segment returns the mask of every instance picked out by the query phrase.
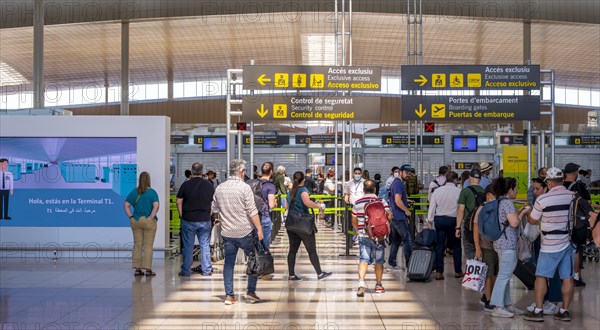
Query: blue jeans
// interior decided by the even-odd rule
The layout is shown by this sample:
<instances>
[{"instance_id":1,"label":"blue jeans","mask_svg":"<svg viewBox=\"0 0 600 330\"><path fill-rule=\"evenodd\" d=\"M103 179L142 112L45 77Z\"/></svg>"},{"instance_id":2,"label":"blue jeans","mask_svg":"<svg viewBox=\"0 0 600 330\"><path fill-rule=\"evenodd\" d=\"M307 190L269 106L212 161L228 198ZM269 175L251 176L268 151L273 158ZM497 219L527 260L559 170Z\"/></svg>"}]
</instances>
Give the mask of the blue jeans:
<instances>
[{"instance_id":1,"label":"blue jeans","mask_svg":"<svg viewBox=\"0 0 600 330\"><path fill-rule=\"evenodd\" d=\"M234 286L233 282L234 268L238 251L238 249L242 249L247 257L254 249L254 237L252 232L243 238L231 238L223 236L225 259L223 273L224 283L226 295L230 297L234 297ZM247 293L255 293L257 284L257 276L250 275L248 278Z\"/></svg>"},{"instance_id":2,"label":"blue jeans","mask_svg":"<svg viewBox=\"0 0 600 330\"><path fill-rule=\"evenodd\" d=\"M403 243L403 251L405 258L406 265L408 266L409 261L412 251L412 246L413 244L412 237L409 231L408 221L404 220L392 219L391 223L391 231L395 231L395 235L390 235L390 253L388 262L390 266L394 267L397 266L397 254L401 243Z\"/></svg>"},{"instance_id":3,"label":"blue jeans","mask_svg":"<svg viewBox=\"0 0 600 330\"><path fill-rule=\"evenodd\" d=\"M196 236L198 238L200 249L200 255L201 267L204 274L208 274L212 272L212 266L210 256L211 221L189 222L181 219L182 255L181 273L185 276L189 276L191 272L191 268L193 256L193 250Z\"/></svg>"},{"instance_id":4,"label":"blue jeans","mask_svg":"<svg viewBox=\"0 0 600 330\"><path fill-rule=\"evenodd\" d=\"M516 250L510 250L496 249L499 259L499 269L495 284L493 288L490 304L496 306L504 308L507 305L511 305L510 292L510 287L509 283L517 264Z\"/></svg>"},{"instance_id":5,"label":"blue jeans","mask_svg":"<svg viewBox=\"0 0 600 330\"><path fill-rule=\"evenodd\" d=\"M442 216L435 216L434 218L435 228L437 236L437 240L435 260L435 264L436 272L444 274L444 252L446 245L446 240L448 240L449 245L452 249L453 253L452 253L454 264L454 273L462 273L462 252L461 243L459 239L455 237L456 217Z\"/></svg>"},{"instance_id":6,"label":"blue jeans","mask_svg":"<svg viewBox=\"0 0 600 330\"><path fill-rule=\"evenodd\" d=\"M263 240L267 248L270 248L271 238L271 236L273 224L271 220L270 216L266 215L264 216L259 214L259 215L262 227L264 239Z\"/></svg>"}]
</instances>

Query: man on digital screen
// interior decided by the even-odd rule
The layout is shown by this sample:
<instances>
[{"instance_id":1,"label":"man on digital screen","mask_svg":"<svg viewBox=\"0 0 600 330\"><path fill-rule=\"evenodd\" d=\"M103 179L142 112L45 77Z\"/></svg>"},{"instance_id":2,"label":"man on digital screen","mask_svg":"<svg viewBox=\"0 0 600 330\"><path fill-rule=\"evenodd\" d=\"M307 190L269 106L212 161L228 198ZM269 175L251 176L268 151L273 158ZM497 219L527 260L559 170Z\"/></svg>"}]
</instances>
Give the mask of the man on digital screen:
<instances>
[{"instance_id":1,"label":"man on digital screen","mask_svg":"<svg viewBox=\"0 0 600 330\"><path fill-rule=\"evenodd\" d=\"M8 215L9 203L9 195L13 195L13 190L14 182L12 173L8 171L8 159L4 158L0 158L0 180L1 178L0 187L0 219L9 220L13 219Z\"/></svg>"}]
</instances>

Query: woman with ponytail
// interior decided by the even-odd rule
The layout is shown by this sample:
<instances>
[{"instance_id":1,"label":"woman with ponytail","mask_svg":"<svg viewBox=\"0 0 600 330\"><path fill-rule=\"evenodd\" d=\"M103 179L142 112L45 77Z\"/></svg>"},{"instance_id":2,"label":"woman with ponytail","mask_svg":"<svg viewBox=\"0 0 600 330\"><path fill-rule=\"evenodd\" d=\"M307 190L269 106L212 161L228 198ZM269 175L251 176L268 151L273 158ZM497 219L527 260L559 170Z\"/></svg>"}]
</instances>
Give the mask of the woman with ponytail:
<instances>
[{"instance_id":1,"label":"woman with ponytail","mask_svg":"<svg viewBox=\"0 0 600 330\"><path fill-rule=\"evenodd\" d=\"M288 281L302 281L301 277L296 276L295 269L296 255L301 243L303 243L308 253L311 262L318 276L318 280L322 280L332 275L332 272L322 272L319 259L317 253L315 231L310 235L298 233L286 230L289 238L288 266L289 274ZM304 173L298 171L293 174L293 186L288 198L288 202L289 208L295 211L309 214L309 208L319 208L321 215L325 208L325 204L318 204L310 200L309 191L304 185Z\"/></svg>"}]
</instances>

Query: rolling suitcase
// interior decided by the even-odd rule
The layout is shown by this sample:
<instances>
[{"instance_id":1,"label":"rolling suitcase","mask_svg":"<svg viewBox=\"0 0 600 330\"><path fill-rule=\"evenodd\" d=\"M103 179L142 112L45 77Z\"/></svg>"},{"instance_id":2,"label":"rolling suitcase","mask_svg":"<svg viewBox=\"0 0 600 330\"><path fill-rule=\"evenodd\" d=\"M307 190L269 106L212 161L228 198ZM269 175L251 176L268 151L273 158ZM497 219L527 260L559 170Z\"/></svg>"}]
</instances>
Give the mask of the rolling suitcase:
<instances>
[{"instance_id":1,"label":"rolling suitcase","mask_svg":"<svg viewBox=\"0 0 600 330\"><path fill-rule=\"evenodd\" d=\"M529 290L533 290L535 282L535 276L536 266L531 263L524 261L519 260L513 273Z\"/></svg>"},{"instance_id":2,"label":"rolling suitcase","mask_svg":"<svg viewBox=\"0 0 600 330\"><path fill-rule=\"evenodd\" d=\"M413 250L410 258L407 272L407 276L410 280L417 281L429 281L432 272L434 261L434 252L431 248L427 247L419 246L415 246Z\"/></svg>"}]
</instances>

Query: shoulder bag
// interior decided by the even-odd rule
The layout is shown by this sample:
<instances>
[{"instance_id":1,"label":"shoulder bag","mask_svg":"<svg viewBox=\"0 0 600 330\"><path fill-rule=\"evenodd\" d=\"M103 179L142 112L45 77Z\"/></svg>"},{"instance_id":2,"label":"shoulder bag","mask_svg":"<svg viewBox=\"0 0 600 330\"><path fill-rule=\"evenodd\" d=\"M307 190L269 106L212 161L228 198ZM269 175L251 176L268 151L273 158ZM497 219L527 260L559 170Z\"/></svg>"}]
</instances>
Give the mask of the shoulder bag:
<instances>
[{"instance_id":1,"label":"shoulder bag","mask_svg":"<svg viewBox=\"0 0 600 330\"><path fill-rule=\"evenodd\" d=\"M293 200L288 210L288 213L285 224L286 230L299 234L310 235L316 232L314 216L313 214L298 211L293 208L296 199Z\"/></svg>"}]
</instances>

